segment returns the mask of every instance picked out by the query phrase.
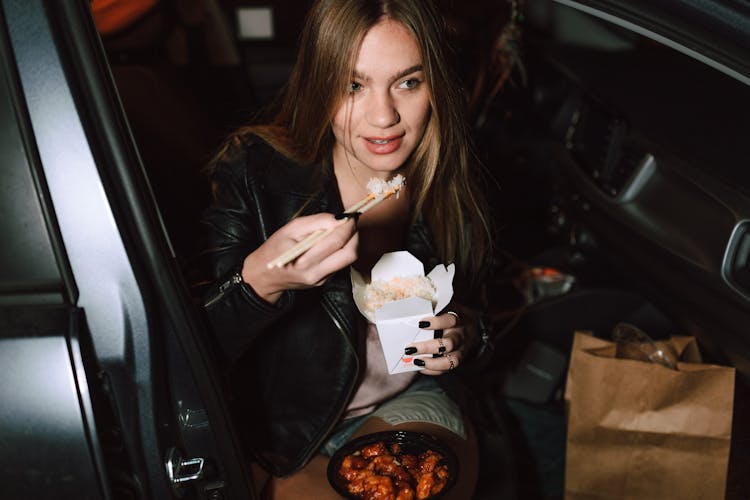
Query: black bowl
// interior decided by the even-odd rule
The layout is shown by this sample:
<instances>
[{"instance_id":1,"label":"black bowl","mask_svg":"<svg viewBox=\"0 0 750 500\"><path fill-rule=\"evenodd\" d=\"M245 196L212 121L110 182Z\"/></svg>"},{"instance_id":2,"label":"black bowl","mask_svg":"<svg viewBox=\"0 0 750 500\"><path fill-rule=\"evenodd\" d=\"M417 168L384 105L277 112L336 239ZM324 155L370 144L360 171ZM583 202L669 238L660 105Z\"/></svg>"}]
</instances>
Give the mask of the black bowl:
<instances>
[{"instance_id":1,"label":"black bowl","mask_svg":"<svg viewBox=\"0 0 750 500\"><path fill-rule=\"evenodd\" d=\"M416 455L428 450L433 450L443 457L440 463L447 466L449 473L447 482L441 491L435 495L427 497L431 500L438 499L448 492L454 484L458 475L458 462L454 452L442 441L431 435L407 431L387 431L362 436L349 442L341 448L330 458L327 470L328 481L337 493L348 499L361 499L348 492L346 480L339 475L340 465L345 457L356 452L366 446L382 441L386 446L396 443L400 445L402 454L406 453Z\"/></svg>"}]
</instances>

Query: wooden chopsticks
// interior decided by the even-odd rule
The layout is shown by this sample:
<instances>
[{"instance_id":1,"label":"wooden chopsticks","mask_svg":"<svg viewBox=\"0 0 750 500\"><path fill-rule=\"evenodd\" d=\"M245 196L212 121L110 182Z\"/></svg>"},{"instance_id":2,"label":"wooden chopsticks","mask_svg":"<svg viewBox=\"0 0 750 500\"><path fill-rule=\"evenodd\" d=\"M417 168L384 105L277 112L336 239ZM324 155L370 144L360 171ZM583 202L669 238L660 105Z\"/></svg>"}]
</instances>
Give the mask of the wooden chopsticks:
<instances>
[{"instance_id":1,"label":"wooden chopsticks","mask_svg":"<svg viewBox=\"0 0 750 500\"><path fill-rule=\"evenodd\" d=\"M282 267L297 258L311 248L318 242L335 230L339 226L335 226L325 229L320 229L313 232L276 258L271 261L267 264L267 268L269 269ZM370 210L389 197L399 192L401 185L397 186L379 193L371 193L356 203L345 210L344 214L352 215L358 212L362 214Z\"/></svg>"}]
</instances>

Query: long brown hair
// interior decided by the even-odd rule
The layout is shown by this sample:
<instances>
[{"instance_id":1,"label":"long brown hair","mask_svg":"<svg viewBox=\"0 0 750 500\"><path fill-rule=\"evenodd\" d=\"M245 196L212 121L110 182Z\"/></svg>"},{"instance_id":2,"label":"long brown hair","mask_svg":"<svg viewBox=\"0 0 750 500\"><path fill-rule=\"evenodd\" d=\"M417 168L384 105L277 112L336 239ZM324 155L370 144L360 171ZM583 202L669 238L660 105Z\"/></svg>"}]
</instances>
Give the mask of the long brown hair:
<instances>
[{"instance_id":1,"label":"long brown hair","mask_svg":"<svg viewBox=\"0 0 750 500\"><path fill-rule=\"evenodd\" d=\"M368 30L385 17L402 23L412 34L420 46L425 76L430 89L431 111L426 129L405 170L414 217L421 213L432 233L439 253L444 262L455 262L465 277L477 278L491 253L491 239L485 201L478 184L479 163L473 155L468 127L465 116L465 101L453 69L449 64L443 23L432 0L317 0L309 12L299 41L298 56L275 118L269 124L244 127L239 134L256 133L287 157L305 165L330 159L335 141L330 125L352 79L360 44Z\"/></svg>"}]
</instances>

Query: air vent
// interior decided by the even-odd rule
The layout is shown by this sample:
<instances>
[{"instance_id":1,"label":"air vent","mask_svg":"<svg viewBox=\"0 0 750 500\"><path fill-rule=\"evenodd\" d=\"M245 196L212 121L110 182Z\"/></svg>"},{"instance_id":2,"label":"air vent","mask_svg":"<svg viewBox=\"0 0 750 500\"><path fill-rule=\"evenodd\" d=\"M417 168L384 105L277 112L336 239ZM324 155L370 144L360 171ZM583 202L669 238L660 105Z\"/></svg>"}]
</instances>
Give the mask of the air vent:
<instances>
[{"instance_id":1,"label":"air vent","mask_svg":"<svg viewBox=\"0 0 750 500\"><path fill-rule=\"evenodd\" d=\"M605 193L610 196L617 196L638 164L638 159L630 157L629 153L623 150L623 143L628 131L627 123L615 113L609 111L601 104L588 100L581 107L578 112L574 115L568 135L568 147L573 157L594 183ZM630 175L626 172L631 168L628 162L633 163Z\"/></svg>"}]
</instances>

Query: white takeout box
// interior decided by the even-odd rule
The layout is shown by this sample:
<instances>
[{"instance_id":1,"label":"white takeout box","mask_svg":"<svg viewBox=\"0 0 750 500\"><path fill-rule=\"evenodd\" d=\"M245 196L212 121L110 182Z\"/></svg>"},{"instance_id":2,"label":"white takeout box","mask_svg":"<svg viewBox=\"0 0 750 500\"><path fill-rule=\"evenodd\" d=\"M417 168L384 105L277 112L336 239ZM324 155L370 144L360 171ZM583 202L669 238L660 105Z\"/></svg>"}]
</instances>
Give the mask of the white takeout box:
<instances>
[{"instance_id":1,"label":"white takeout box","mask_svg":"<svg viewBox=\"0 0 750 500\"><path fill-rule=\"evenodd\" d=\"M438 265L427 275L435 285L437 301L434 307L431 301L418 297L412 297L386 303L374 312L367 311L365 301L365 292L367 284L361 274L352 268L351 277L354 299L361 313L370 321L376 324L389 373L391 374L424 369L413 364L414 355L404 356L404 348L411 343L434 339L434 330L423 330L418 327L419 321L426 317L433 316L447 306L453 295L452 283L455 272L454 263L448 266ZM388 281L395 277L424 276L424 265L408 251L399 251L384 254L371 271L371 281L380 280ZM432 357L431 353L415 357Z\"/></svg>"}]
</instances>

